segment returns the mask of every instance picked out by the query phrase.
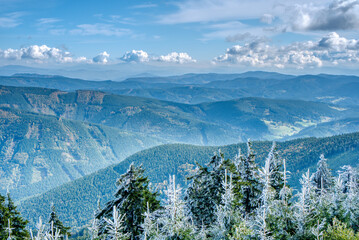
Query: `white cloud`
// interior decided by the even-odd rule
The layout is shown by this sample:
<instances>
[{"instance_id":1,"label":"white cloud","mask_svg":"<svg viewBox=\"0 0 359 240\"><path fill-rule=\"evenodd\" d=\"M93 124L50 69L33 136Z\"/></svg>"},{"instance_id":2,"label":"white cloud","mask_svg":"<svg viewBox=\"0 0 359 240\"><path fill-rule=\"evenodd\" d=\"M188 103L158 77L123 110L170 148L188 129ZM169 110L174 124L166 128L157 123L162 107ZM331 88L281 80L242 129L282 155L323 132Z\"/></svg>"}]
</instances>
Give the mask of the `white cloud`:
<instances>
[{"instance_id":1,"label":"white cloud","mask_svg":"<svg viewBox=\"0 0 359 240\"><path fill-rule=\"evenodd\" d=\"M42 19L38 19L37 22L38 25L44 25L56 23L61 21L60 19L52 18L40 18Z\"/></svg>"},{"instance_id":2,"label":"white cloud","mask_svg":"<svg viewBox=\"0 0 359 240\"><path fill-rule=\"evenodd\" d=\"M263 14L263 16L261 18L261 22L269 24L271 24L275 18L276 17L270 14Z\"/></svg>"},{"instance_id":3,"label":"white cloud","mask_svg":"<svg viewBox=\"0 0 359 240\"><path fill-rule=\"evenodd\" d=\"M302 68L309 67L319 67L323 65L329 65L343 63L359 63L359 40L351 39L347 39L338 35L338 34L334 32L325 36L318 41L314 42L310 41L299 43L294 43L286 46L278 47L269 45L265 42L256 41L241 45L236 45L231 48L227 49L226 53L214 59L214 63L228 63L248 66L265 67L279 67L277 68L290 67Z\"/></svg>"},{"instance_id":4,"label":"white cloud","mask_svg":"<svg viewBox=\"0 0 359 240\"><path fill-rule=\"evenodd\" d=\"M17 12L13 12L15 13L10 13L5 15L1 17L0 18L0 28L12 28L17 26L21 24L21 22L20 17L24 14Z\"/></svg>"},{"instance_id":5,"label":"white cloud","mask_svg":"<svg viewBox=\"0 0 359 240\"><path fill-rule=\"evenodd\" d=\"M108 60L110 55L105 51L101 53L93 58L93 62L96 63L104 64L108 63Z\"/></svg>"},{"instance_id":6,"label":"white cloud","mask_svg":"<svg viewBox=\"0 0 359 240\"><path fill-rule=\"evenodd\" d=\"M293 7L287 8L287 13L288 19L286 20L292 22L291 26L293 30L298 30L302 31L311 30L330 30L328 31L338 30L359 29L359 0L334 0L331 4L327 5L320 5L306 4L298 5L298 4Z\"/></svg>"},{"instance_id":7,"label":"white cloud","mask_svg":"<svg viewBox=\"0 0 359 240\"><path fill-rule=\"evenodd\" d=\"M11 49L11 48L4 50L0 50L0 58L8 60L16 60L33 61L41 63L46 62L50 62L52 61L61 63L84 62L88 60L85 57L73 58L70 52L59 50L61 49L49 47L45 45L34 45L18 49Z\"/></svg>"},{"instance_id":8,"label":"white cloud","mask_svg":"<svg viewBox=\"0 0 359 240\"><path fill-rule=\"evenodd\" d=\"M125 53L125 54L119 59L125 62L134 62L138 63L151 62L175 63L181 64L188 63L193 63L197 61L194 59L186 53L181 53L173 52L166 55L156 56L149 55L148 53L142 50L133 50Z\"/></svg>"},{"instance_id":9,"label":"white cloud","mask_svg":"<svg viewBox=\"0 0 359 240\"><path fill-rule=\"evenodd\" d=\"M153 58L156 60L161 62L174 63L184 64L185 63L192 63L197 61L188 55L188 53L182 53L172 52L167 55L163 55L157 58Z\"/></svg>"},{"instance_id":10,"label":"white cloud","mask_svg":"<svg viewBox=\"0 0 359 240\"><path fill-rule=\"evenodd\" d=\"M118 28L111 24L103 24L98 23L94 24L85 24L77 25L77 28L70 31L70 33L80 35L97 35L112 36L116 36L118 37L126 35L131 34L131 30L128 29Z\"/></svg>"},{"instance_id":11,"label":"white cloud","mask_svg":"<svg viewBox=\"0 0 359 240\"><path fill-rule=\"evenodd\" d=\"M133 50L125 53L120 59L121 60L125 62L148 62L150 59L148 53L142 50Z\"/></svg>"}]
</instances>

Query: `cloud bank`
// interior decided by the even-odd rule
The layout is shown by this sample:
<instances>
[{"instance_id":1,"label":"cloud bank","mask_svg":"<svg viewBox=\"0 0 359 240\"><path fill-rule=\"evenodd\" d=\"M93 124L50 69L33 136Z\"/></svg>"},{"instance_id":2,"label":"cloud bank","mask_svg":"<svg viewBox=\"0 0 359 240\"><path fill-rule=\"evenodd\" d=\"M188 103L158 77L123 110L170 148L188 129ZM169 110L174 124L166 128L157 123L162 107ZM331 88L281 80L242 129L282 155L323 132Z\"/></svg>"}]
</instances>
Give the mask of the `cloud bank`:
<instances>
[{"instance_id":1,"label":"cloud bank","mask_svg":"<svg viewBox=\"0 0 359 240\"><path fill-rule=\"evenodd\" d=\"M125 53L120 59L121 60L125 62L132 62L139 63L150 62L150 61L154 62L175 63L182 64L196 62L196 60L194 59L186 53L181 53L173 52L166 55L162 55L158 57L156 56L151 56L146 52L142 50L133 50Z\"/></svg>"},{"instance_id":2,"label":"cloud bank","mask_svg":"<svg viewBox=\"0 0 359 240\"><path fill-rule=\"evenodd\" d=\"M226 53L217 57L212 61L215 63L227 63L247 66L264 67L274 67L278 68L291 67L301 68L310 67L320 67L324 65L336 65L342 63L359 63L359 40L353 39L348 39L341 37L336 33L332 32L315 42L310 41L298 43L294 43L284 46L279 47L275 46L269 46L266 42L256 41L240 45L236 45L226 50Z\"/></svg>"},{"instance_id":3,"label":"cloud bank","mask_svg":"<svg viewBox=\"0 0 359 240\"><path fill-rule=\"evenodd\" d=\"M32 46L16 49L8 48L10 49L2 50L0 48L0 58L10 60L18 60L33 61L41 63L42 62L50 62L50 61L62 63L83 62L88 60L84 57L76 58L72 57L71 53L67 51L63 51L60 49L44 45L38 46L40 45L32 45Z\"/></svg>"}]
</instances>

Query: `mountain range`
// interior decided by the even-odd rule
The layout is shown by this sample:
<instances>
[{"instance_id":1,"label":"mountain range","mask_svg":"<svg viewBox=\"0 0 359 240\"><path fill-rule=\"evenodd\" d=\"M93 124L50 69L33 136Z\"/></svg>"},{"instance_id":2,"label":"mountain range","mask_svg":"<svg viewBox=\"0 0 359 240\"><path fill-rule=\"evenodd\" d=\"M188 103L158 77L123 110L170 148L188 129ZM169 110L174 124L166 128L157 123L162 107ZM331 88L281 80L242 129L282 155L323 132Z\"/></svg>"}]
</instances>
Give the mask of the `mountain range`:
<instances>
[{"instance_id":1,"label":"mountain range","mask_svg":"<svg viewBox=\"0 0 359 240\"><path fill-rule=\"evenodd\" d=\"M201 145L220 145L244 142L249 138L256 140L286 140L302 137L320 137L359 131L359 106L355 89L359 78L354 76L314 75L296 76L262 72L248 72L241 74L191 74L169 77L144 77L130 78L121 82L111 81L90 81L50 75L22 74L0 77L0 114L1 128L0 155L2 163L0 167L0 191L4 192L9 188L14 198L18 200L33 196L121 161L130 155L146 148L166 143L183 143ZM336 88L343 90L334 94L332 90Z\"/></svg>"}]
</instances>

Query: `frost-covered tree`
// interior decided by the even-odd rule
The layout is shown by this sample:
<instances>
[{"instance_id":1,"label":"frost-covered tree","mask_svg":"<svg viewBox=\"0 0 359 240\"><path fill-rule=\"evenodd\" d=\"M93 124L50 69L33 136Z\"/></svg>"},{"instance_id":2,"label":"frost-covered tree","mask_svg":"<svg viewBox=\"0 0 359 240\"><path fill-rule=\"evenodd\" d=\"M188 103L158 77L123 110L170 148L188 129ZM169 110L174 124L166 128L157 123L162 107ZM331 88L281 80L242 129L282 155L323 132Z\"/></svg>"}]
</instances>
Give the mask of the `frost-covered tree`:
<instances>
[{"instance_id":1,"label":"frost-covered tree","mask_svg":"<svg viewBox=\"0 0 359 240\"><path fill-rule=\"evenodd\" d=\"M283 170L282 174L283 178L283 185L280 191L279 195L279 199L274 198L271 208L271 213L268 220L271 233L274 239L291 239L295 232L294 218L293 214L294 214L293 204L291 200L293 191L288 185L288 175L289 173L286 168L286 163L285 159L282 160Z\"/></svg>"},{"instance_id":2,"label":"frost-covered tree","mask_svg":"<svg viewBox=\"0 0 359 240\"><path fill-rule=\"evenodd\" d=\"M185 200L194 222L197 227L201 227L203 223L207 227L210 225L216 220L215 211L216 211L216 207L221 201L221 197L223 192L222 185L223 168L221 167L224 161L223 154L219 153L220 154L215 153L208 165L204 166L197 165L196 173L190 178L191 181L185 195Z\"/></svg>"},{"instance_id":3,"label":"frost-covered tree","mask_svg":"<svg viewBox=\"0 0 359 240\"><path fill-rule=\"evenodd\" d=\"M125 240L129 239L130 234L125 232L124 229L124 219L125 215L122 215L117 211L116 206L113 206L112 219L107 219L109 218L104 217L105 222L107 223L106 226L107 233L106 235L106 239L113 240Z\"/></svg>"},{"instance_id":4,"label":"frost-covered tree","mask_svg":"<svg viewBox=\"0 0 359 240\"><path fill-rule=\"evenodd\" d=\"M234 196L233 189L232 174L230 174L228 181L228 172L226 168L225 170L224 179L222 183L223 192L221 204L216 206L217 209L215 214L216 216L216 220L211 230L212 238L215 239L225 239L230 232L232 224L233 226L234 214Z\"/></svg>"},{"instance_id":5,"label":"frost-covered tree","mask_svg":"<svg viewBox=\"0 0 359 240\"><path fill-rule=\"evenodd\" d=\"M36 226L36 235L34 235L32 230L30 228L30 232L31 238L33 240L41 240L45 239L46 235L46 229L45 231L46 226L43 224L42 219L40 216L38 223L37 221Z\"/></svg>"},{"instance_id":6,"label":"frost-covered tree","mask_svg":"<svg viewBox=\"0 0 359 240\"><path fill-rule=\"evenodd\" d=\"M313 185L317 188L317 192L326 191L330 190L332 188L333 184L333 178L331 172L327 163L327 159L325 158L323 154L321 154L317 165L317 169L315 173L313 173L312 178Z\"/></svg>"},{"instance_id":7,"label":"frost-covered tree","mask_svg":"<svg viewBox=\"0 0 359 240\"><path fill-rule=\"evenodd\" d=\"M186 213L186 206L183 200L181 195L182 189L176 185L175 177L174 175L169 178L169 183L165 192L166 198L165 200L164 209L160 212L160 216L157 220L158 226L159 224L161 230L161 234L167 239L193 239L191 238L195 233L195 228L190 218Z\"/></svg>"},{"instance_id":8,"label":"frost-covered tree","mask_svg":"<svg viewBox=\"0 0 359 240\"><path fill-rule=\"evenodd\" d=\"M344 187L346 196L343 202L343 210L344 218L349 225L351 227L355 229L353 230L358 230L359 228L359 193L358 176L354 168L345 165L343 175L346 178Z\"/></svg>"},{"instance_id":9,"label":"frost-covered tree","mask_svg":"<svg viewBox=\"0 0 359 240\"><path fill-rule=\"evenodd\" d=\"M100 223L98 219L97 220L96 215L100 213L101 211L100 204L100 200L98 200L98 206L96 210L94 212L94 217L91 223L90 227L88 227L89 233L90 231L91 240L97 239L99 236Z\"/></svg>"},{"instance_id":10,"label":"frost-covered tree","mask_svg":"<svg viewBox=\"0 0 359 240\"><path fill-rule=\"evenodd\" d=\"M259 178L261 183L263 187L260 197L260 201L261 205L257 208L255 218L254 216L255 226L255 234L261 239L271 239L271 234L269 220L272 211L274 200L276 194L276 190L272 186L273 181L272 178L272 174L274 173L273 162L273 147L271 152L267 158L266 157L265 166L259 170Z\"/></svg>"},{"instance_id":11,"label":"frost-covered tree","mask_svg":"<svg viewBox=\"0 0 359 240\"><path fill-rule=\"evenodd\" d=\"M161 235L159 231L158 225L155 218L155 213L151 213L150 210L148 202L147 205L147 209L145 213L144 214L144 222L141 226L143 230L141 238L141 240L148 240L153 239L153 240L162 238L161 237Z\"/></svg>"},{"instance_id":12,"label":"frost-covered tree","mask_svg":"<svg viewBox=\"0 0 359 240\"><path fill-rule=\"evenodd\" d=\"M294 216L297 229L296 236L297 239L309 239L312 235L311 231L311 227L315 222L315 199L316 195L315 192L315 188L312 183L309 170L302 176L300 180L301 186L301 191L297 195L298 200L295 204L295 209Z\"/></svg>"},{"instance_id":13,"label":"frost-covered tree","mask_svg":"<svg viewBox=\"0 0 359 240\"><path fill-rule=\"evenodd\" d=\"M241 177L241 181L240 194L242 197L239 203L241 207L243 215L246 216L250 215L259 205L259 199L262 186L259 180L258 173L258 168L255 162L255 155L253 151L251 141L247 141L247 157L241 157L238 169L239 173Z\"/></svg>"},{"instance_id":14,"label":"frost-covered tree","mask_svg":"<svg viewBox=\"0 0 359 240\"><path fill-rule=\"evenodd\" d=\"M271 187L275 190L275 194L274 198L278 200L279 198L280 200L280 193L283 188L284 183L283 168L283 161L279 156L277 149L277 145L274 141L273 144L267 158L269 162L270 179L270 183Z\"/></svg>"},{"instance_id":15,"label":"frost-covered tree","mask_svg":"<svg viewBox=\"0 0 359 240\"><path fill-rule=\"evenodd\" d=\"M107 223L104 218L110 219L113 214L113 208L115 205L120 214L124 216L124 231L130 234L130 239L137 239L141 234L143 230L141 227L144 221L144 214L147 209L147 201L151 212L157 210L160 206L158 199L157 201L158 193L154 193L150 191L148 178L144 176L144 170L141 166L137 167L133 164L131 164L127 172L120 177L117 182L117 190L115 194L115 199L108 202L102 210L97 214L96 218L100 220L100 236L107 232L106 227Z\"/></svg>"}]
</instances>

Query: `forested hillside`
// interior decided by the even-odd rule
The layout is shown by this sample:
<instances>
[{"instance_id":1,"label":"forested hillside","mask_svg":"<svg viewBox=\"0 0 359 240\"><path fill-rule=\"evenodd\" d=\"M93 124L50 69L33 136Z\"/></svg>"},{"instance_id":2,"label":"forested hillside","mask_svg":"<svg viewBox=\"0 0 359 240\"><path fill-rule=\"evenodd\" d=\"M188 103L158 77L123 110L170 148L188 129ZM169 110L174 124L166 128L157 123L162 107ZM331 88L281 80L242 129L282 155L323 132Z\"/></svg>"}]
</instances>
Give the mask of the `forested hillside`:
<instances>
[{"instance_id":1,"label":"forested hillside","mask_svg":"<svg viewBox=\"0 0 359 240\"><path fill-rule=\"evenodd\" d=\"M44 115L26 111L0 107L0 192L5 193L8 188L15 199L19 199L41 193L60 185L91 173L107 166L121 161L130 155L140 150L164 143L164 141L156 138L146 136L142 134L125 132L118 129L105 126L64 119L56 116Z\"/></svg>"},{"instance_id":2,"label":"forested hillside","mask_svg":"<svg viewBox=\"0 0 359 240\"><path fill-rule=\"evenodd\" d=\"M342 109L332 104L294 100L281 100L258 98L244 98L228 101L190 105L145 98L108 94L103 92L91 91L64 92L56 90L37 88L18 88L1 86L0 106L16 108L73 120L83 121L115 127L126 131L139 132L177 142L206 145L216 145L233 143L239 141L245 141L249 138L260 140L267 140L278 139L295 134L308 127L321 123L357 115L356 111L350 108ZM341 134L340 127L337 131Z\"/></svg>"},{"instance_id":3,"label":"forested hillside","mask_svg":"<svg viewBox=\"0 0 359 240\"><path fill-rule=\"evenodd\" d=\"M131 156L119 164L107 168L90 175L54 189L44 194L22 202L20 208L23 215L33 223L41 216L46 217L48 210L48 206L53 202L58 210L59 216L68 224L74 226L81 226L87 223L91 219L93 211L97 208L97 202L99 198L102 204L110 200L116 188L115 183L117 178L126 171L132 162L137 166L142 165L151 182L161 189L169 175L175 175L178 183L183 187L187 187L185 177L189 175L194 169L197 162L202 165L209 162L215 151L221 150L225 155L224 158L233 158L238 152L238 148L242 149L243 154L246 154L246 144L240 144L217 147L205 147L176 144L172 145L163 145L139 152ZM328 163L334 174L342 165L349 165L356 166L358 162L359 150L359 133L355 133L325 138L312 138L300 139L277 143L278 152L280 157L286 159L287 163L287 169L291 172L289 180L290 185L299 191L299 184L298 180L301 174L309 168L312 172L322 153L328 159ZM272 142L254 142L253 147L256 156L256 160L261 166L272 146Z\"/></svg>"}]
</instances>

